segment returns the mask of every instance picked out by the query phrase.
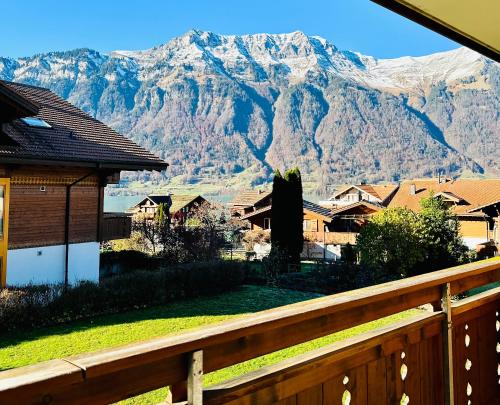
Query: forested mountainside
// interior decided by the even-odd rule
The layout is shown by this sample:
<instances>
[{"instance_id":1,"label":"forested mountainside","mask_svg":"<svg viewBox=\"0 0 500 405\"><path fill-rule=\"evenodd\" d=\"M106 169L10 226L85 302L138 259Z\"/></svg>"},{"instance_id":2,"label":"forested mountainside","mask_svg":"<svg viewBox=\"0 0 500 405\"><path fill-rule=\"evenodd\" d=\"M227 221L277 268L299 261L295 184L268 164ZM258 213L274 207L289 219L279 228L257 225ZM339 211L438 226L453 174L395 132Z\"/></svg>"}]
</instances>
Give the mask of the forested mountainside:
<instances>
[{"instance_id":1,"label":"forested mountainside","mask_svg":"<svg viewBox=\"0 0 500 405\"><path fill-rule=\"evenodd\" d=\"M274 169L299 165L309 186L322 190L327 184L357 181L396 181L403 178L429 176L439 172L453 176L471 172L500 176L500 66L467 48L421 57L407 57L383 60L353 52L340 50L323 38L308 36L302 33L225 36L193 30L160 46L144 51L117 51L106 54L88 49L49 53L16 59L0 58L0 78L49 88L95 117L151 150L171 164L167 175L138 174L145 180L164 181L174 176L177 183L207 183L236 186L256 185L268 181Z\"/></svg>"}]
</instances>

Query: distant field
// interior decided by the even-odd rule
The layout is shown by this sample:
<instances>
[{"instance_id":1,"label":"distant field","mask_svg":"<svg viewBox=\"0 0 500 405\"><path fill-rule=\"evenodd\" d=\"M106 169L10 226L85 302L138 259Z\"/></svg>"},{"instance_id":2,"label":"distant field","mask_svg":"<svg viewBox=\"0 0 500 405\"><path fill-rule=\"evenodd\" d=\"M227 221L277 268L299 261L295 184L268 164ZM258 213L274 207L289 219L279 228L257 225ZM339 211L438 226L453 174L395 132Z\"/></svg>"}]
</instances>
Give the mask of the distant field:
<instances>
[{"instance_id":1,"label":"distant field","mask_svg":"<svg viewBox=\"0 0 500 405\"><path fill-rule=\"evenodd\" d=\"M245 286L236 291L209 298L191 300L164 306L99 317L89 320L48 328L40 329L34 332L14 334L0 338L0 370L23 366L52 359L121 345L165 335L178 333L185 330L229 319L241 315L318 297L318 294L308 293L267 287ZM336 341L401 319L415 313L416 310L406 312L286 349L209 374L205 378L205 384L213 384L281 360ZM161 389L123 402L127 404L156 404L165 399L167 389Z\"/></svg>"}]
</instances>

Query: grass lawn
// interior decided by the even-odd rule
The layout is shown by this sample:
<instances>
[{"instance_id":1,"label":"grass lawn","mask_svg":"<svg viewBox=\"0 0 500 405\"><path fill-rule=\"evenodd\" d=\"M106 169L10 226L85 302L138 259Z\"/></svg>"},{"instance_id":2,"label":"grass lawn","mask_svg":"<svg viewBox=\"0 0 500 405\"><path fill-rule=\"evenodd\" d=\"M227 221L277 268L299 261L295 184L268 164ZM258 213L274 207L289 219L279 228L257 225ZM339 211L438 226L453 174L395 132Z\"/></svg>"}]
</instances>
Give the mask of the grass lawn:
<instances>
[{"instance_id":1,"label":"grass lawn","mask_svg":"<svg viewBox=\"0 0 500 405\"><path fill-rule=\"evenodd\" d=\"M94 319L76 322L65 325L39 329L33 332L13 334L0 338L0 370L23 366L43 361L102 349L165 335L178 333L184 330L232 318L241 315L318 297L317 294L257 286L244 286L236 291L209 298L202 298L179 302L164 306L99 317ZM235 376L330 343L401 319L416 312L409 311L286 349L205 375L205 384L213 384ZM167 389L161 389L123 402L130 404L156 404L165 399Z\"/></svg>"}]
</instances>

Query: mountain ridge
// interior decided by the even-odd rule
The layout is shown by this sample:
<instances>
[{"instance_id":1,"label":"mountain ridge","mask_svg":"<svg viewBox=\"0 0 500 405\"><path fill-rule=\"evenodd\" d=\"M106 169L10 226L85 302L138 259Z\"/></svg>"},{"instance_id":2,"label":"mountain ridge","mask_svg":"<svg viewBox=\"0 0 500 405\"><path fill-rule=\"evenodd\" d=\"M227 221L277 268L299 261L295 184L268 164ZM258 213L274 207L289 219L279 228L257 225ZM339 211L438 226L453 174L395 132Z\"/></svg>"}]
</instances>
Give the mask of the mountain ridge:
<instances>
[{"instance_id":1,"label":"mountain ridge","mask_svg":"<svg viewBox=\"0 0 500 405\"><path fill-rule=\"evenodd\" d=\"M164 44L142 51L113 51L105 54L89 49L46 53L18 59L0 58L0 78L47 87L154 152L172 164L168 175L130 175L130 179L139 178L164 183L172 176L180 183L210 183L233 186L247 186L269 181L272 169L299 165L309 186L320 191L330 183L350 181L396 181L403 177L428 176L439 172L450 175L469 173L500 175L500 155L495 146L500 139L500 70L499 65L465 47L426 56L379 59L350 51L342 51L323 38L302 33L237 35L225 36L206 31L193 30Z\"/></svg>"}]
</instances>

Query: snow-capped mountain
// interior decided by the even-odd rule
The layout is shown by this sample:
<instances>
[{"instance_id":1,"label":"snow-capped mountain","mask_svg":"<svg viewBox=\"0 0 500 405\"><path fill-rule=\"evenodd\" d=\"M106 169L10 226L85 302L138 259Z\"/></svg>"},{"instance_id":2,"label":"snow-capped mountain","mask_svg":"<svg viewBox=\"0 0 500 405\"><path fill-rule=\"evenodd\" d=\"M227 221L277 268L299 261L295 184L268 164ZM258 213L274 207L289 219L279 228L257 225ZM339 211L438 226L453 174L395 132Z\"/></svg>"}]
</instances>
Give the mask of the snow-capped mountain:
<instances>
[{"instance_id":1,"label":"snow-capped mountain","mask_svg":"<svg viewBox=\"0 0 500 405\"><path fill-rule=\"evenodd\" d=\"M87 49L51 53L16 59L0 58L0 78L47 87L152 150L171 163L170 174L188 182L221 180L229 183L266 181L273 168L298 165L315 186L323 186L329 182L393 180L403 177L433 175L437 170L453 175L466 171L500 174L500 153L496 146L500 140L500 69L497 64L466 48L420 57L407 57L385 60L338 49L327 40L302 33L225 36L193 30L160 46L144 51L117 51L106 54Z\"/></svg>"}]
</instances>

